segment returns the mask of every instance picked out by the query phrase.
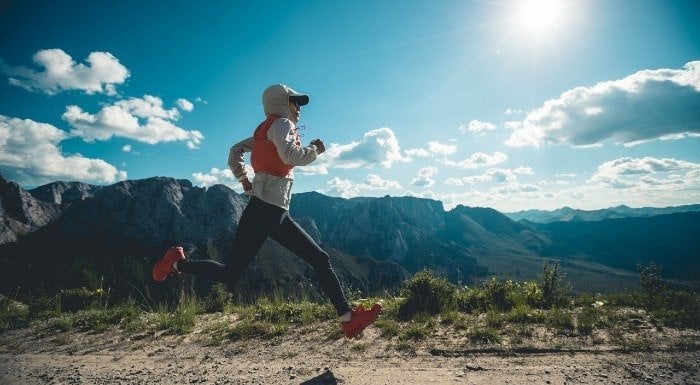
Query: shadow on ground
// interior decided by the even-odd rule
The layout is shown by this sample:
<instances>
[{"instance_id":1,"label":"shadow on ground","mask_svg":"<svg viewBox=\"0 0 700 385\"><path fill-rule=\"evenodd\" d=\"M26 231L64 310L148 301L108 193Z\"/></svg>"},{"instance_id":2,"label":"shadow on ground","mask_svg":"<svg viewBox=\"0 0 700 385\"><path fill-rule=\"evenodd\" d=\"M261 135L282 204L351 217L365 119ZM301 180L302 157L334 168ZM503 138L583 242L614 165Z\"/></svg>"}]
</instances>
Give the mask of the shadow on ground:
<instances>
[{"instance_id":1,"label":"shadow on ground","mask_svg":"<svg viewBox=\"0 0 700 385\"><path fill-rule=\"evenodd\" d=\"M299 385L336 385L338 382L331 370L306 381L305 381Z\"/></svg>"}]
</instances>

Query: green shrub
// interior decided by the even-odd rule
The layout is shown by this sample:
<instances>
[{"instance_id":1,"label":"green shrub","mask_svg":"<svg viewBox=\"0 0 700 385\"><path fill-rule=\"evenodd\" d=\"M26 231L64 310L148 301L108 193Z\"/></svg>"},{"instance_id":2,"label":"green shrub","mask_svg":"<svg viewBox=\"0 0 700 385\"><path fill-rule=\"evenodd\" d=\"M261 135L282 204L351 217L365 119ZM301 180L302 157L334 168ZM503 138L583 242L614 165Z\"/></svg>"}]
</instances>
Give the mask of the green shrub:
<instances>
[{"instance_id":1,"label":"green shrub","mask_svg":"<svg viewBox=\"0 0 700 385\"><path fill-rule=\"evenodd\" d=\"M384 318L379 318L374 324L375 327L379 329L382 337L389 338L393 337L398 335L400 330L398 323L392 320Z\"/></svg>"},{"instance_id":2,"label":"green shrub","mask_svg":"<svg viewBox=\"0 0 700 385\"><path fill-rule=\"evenodd\" d=\"M203 305L205 313L221 312L225 312L231 307L233 296L226 285L221 283L217 283L212 286L211 291L209 295L205 300Z\"/></svg>"},{"instance_id":3,"label":"green shrub","mask_svg":"<svg viewBox=\"0 0 700 385\"><path fill-rule=\"evenodd\" d=\"M653 317L658 320L662 326L680 327L700 329L700 293L685 291L667 291L663 296L663 301L659 304L654 309L650 309Z\"/></svg>"},{"instance_id":4,"label":"green shrub","mask_svg":"<svg viewBox=\"0 0 700 385\"><path fill-rule=\"evenodd\" d=\"M498 343L502 340L497 330L492 328L487 327L483 328L479 327L471 331L468 336L470 341L473 343L489 344L493 344Z\"/></svg>"},{"instance_id":5,"label":"green shrub","mask_svg":"<svg viewBox=\"0 0 700 385\"><path fill-rule=\"evenodd\" d=\"M486 325L490 327L499 328L503 325L504 321L504 317L497 311L494 309L492 309L486 313L486 317L485 319Z\"/></svg>"},{"instance_id":6,"label":"green shrub","mask_svg":"<svg viewBox=\"0 0 700 385\"><path fill-rule=\"evenodd\" d=\"M557 308L553 308L547 312L546 317L545 324L548 329L553 330L558 334L571 334L574 330L575 327L571 313L565 310Z\"/></svg>"},{"instance_id":7,"label":"green shrub","mask_svg":"<svg viewBox=\"0 0 700 385\"><path fill-rule=\"evenodd\" d=\"M552 267L545 262L543 265L542 272L537 281L541 294L541 299L540 306L544 309L549 309L553 307L562 307L567 305L569 301L569 294L571 286L564 274L559 271L559 265L555 262Z\"/></svg>"},{"instance_id":8,"label":"green shrub","mask_svg":"<svg viewBox=\"0 0 700 385\"><path fill-rule=\"evenodd\" d=\"M455 306L458 311L469 314L473 312L483 312L488 310L490 302L485 291L475 288L465 288L458 291L455 295Z\"/></svg>"},{"instance_id":9,"label":"green shrub","mask_svg":"<svg viewBox=\"0 0 700 385\"><path fill-rule=\"evenodd\" d=\"M418 322L413 322L408 325L406 329L402 331L398 337L400 341L412 340L417 341L422 340L426 338L430 331L430 325L424 323Z\"/></svg>"},{"instance_id":10,"label":"green shrub","mask_svg":"<svg viewBox=\"0 0 700 385\"><path fill-rule=\"evenodd\" d=\"M74 320L71 316L67 315L62 315L51 321L51 327L62 332L67 332L73 330L74 326Z\"/></svg>"},{"instance_id":11,"label":"green shrub","mask_svg":"<svg viewBox=\"0 0 700 385\"><path fill-rule=\"evenodd\" d=\"M300 324L304 325L319 321L334 319L337 315L331 305L321 305L306 301L298 303L282 302L278 301L274 302L267 300L262 300L255 306L255 319L262 321L266 321L275 323Z\"/></svg>"},{"instance_id":12,"label":"green shrub","mask_svg":"<svg viewBox=\"0 0 700 385\"><path fill-rule=\"evenodd\" d=\"M545 322L546 316L544 312L531 309L528 305L518 305L511 310L506 316L506 318L509 322L513 322L519 324L536 324Z\"/></svg>"},{"instance_id":13,"label":"green shrub","mask_svg":"<svg viewBox=\"0 0 700 385\"><path fill-rule=\"evenodd\" d=\"M173 312L169 312L166 306L162 305L158 305L157 320L157 327L162 330L169 330L176 334L186 334L192 331L196 323L196 315L201 311L198 301L194 298L182 295L180 299L178 306Z\"/></svg>"},{"instance_id":14,"label":"green shrub","mask_svg":"<svg viewBox=\"0 0 700 385\"><path fill-rule=\"evenodd\" d=\"M26 305L3 296L0 296L0 332L8 330L22 328L28 326L30 321L30 314L29 307Z\"/></svg>"},{"instance_id":15,"label":"green shrub","mask_svg":"<svg viewBox=\"0 0 700 385\"><path fill-rule=\"evenodd\" d=\"M582 335L590 335L594 330L601 322L601 312L597 309L589 305L589 306L583 308L577 318L576 327L577 332Z\"/></svg>"},{"instance_id":16,"label":"green shrub","mask_svg":"<svg viewBox=\"0 0 700 385\"><path fill-rule=\"evenodd\" d=\"M659 305L663 305L663 297L668 288L668 284L663 280L661 278L661 268L652 262L647 266L637 263L637 268L640 278L640 285L647 298L647 306L650 308L654 308Z\"/></svg>"},{"instance_id":17,"label":"green shrub","mask_svg":"<svg viewBox=\"0 0 700 385\"><path fill-rule=\"evenodd\" d=\"M421 271L408 280L402 291L405 298L399 306L397 315L400 320L409 320L420 314L436 315L453 308L455 301L455 287L444 278L438 278L428 271Z\"/></svg>"},{"instance_id":18,"label":"green shrub","mask_svg":"<svg viewBox=\"0 0 700 385\"><path fill-rule=\"evenodd\" d=\"M83 287L81 288L77 288L61 290L58 297L60 305L60 310L64 312L73 312L102 304L102 302L106 297L106 295L102 289L91 290Z\"/></svg>"},{"instance_id":19,"label":"green shrub","mask_svg":"<svg viewBox=\"0 0 700 385\"><path fill-rule=\"evenodd\" d=\"M509 311L513 306L513 301L519 297L515 292L517 286L512 280L502 280L493 278L482 285L490 308L500 311Z\"/></svg>"}]
</instances>

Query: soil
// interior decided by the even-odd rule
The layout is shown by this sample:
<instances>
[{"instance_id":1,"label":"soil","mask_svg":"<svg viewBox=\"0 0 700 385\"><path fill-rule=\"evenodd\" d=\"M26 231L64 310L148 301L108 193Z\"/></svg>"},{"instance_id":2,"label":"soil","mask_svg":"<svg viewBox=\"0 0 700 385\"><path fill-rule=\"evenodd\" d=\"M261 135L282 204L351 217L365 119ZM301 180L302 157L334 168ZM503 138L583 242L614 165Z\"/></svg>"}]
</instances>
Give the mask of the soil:
<instances>
[{"instance_id":1,"label":"soil","mask_svg":"<svg viewBox=\"0 0 700 385\"><path fill-rule=\"evenodd\" d=\"M645 344L623 347L610 343L601 337L556 337L535 331L527 341L519 341L517 346L504 341L490 345L475 345L455 330L438 330L420 341L401 341L396 337L383 337L377 328L370 326L358 340L347 340L337 333L337 323L327 322L301 327L269 340L252 339L241 341L217 338L214 329L226 316L206 315L198 320L196 330L184 336L155 332L129 334L115 326L99 333L77 330L61 332L44 325L0 333L0 384L337 384L696 384L700 384L700 335L696 330L654 329L643 331Z\"/></svg>"}]
</instances>

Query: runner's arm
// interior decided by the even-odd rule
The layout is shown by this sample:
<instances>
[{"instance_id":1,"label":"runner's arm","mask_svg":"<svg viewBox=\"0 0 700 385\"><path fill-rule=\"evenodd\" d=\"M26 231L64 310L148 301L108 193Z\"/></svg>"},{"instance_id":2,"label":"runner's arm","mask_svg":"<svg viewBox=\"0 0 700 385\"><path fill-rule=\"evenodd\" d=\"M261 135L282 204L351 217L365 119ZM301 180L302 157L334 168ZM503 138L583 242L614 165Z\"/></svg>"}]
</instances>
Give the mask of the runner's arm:
<instances>
[{"instance_id":1,"label":"runner's arm","mask_svg":"<svg viewBox=\"0 0 700 385\"><path fill-rule=\"evenodd\" d=\"M244 153L252 151L254 140L252 136L233 145L230 149L228 160L228 165L235 178L240 181L247 179L247 174L245 170Z\"/></svg>"},{"instance_id":2,"label":"runner's arm","mask_svg":"<svg viewBox=\"0 0 700 385\"><path fill-rule=\"evenodd\" d=\"M312 145L305 147L297 144L295 140L295 129L294 124L288 119L282 118L275 121L268 131L268 137L274 144L277 149L278 154L283 162L289 165L296 166L304 166L313 162L317 156L316 146Z\"/></svg>"}]
</instances>

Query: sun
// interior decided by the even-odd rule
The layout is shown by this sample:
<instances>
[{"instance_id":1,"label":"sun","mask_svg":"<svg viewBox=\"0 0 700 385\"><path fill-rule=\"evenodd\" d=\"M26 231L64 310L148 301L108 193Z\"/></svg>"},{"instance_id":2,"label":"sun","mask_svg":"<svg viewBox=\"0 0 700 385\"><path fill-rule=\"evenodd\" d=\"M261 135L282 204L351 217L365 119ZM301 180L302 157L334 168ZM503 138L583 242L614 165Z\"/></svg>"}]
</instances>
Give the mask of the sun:
<instances>
[{"instance_id":1,"label":"sun","mask_svg":"<svg viewBox=\"0 0 700 385\"><path fill-rule=\"evenodd\" d=\"M524 0L519 3L516 13L518 28L523 32L531 35L535 35L539 36L545 34L550 34L560 27L564 14L564 4L563 0Z\"/></svg>"}]
</instances>

